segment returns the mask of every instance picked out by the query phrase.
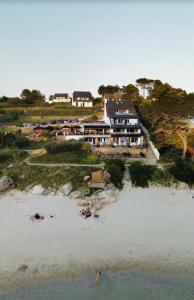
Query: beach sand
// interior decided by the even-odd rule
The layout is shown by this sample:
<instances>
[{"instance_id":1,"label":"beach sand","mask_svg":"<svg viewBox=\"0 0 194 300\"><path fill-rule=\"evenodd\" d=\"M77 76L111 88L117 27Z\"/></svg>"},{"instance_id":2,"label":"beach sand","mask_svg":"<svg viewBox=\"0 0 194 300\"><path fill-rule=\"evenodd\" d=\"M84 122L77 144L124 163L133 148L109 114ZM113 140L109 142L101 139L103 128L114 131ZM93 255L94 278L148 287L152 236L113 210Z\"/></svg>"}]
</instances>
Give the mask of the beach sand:
<instances>
[{"instance_id":1,"label":"beach sand","mask_svg":"<svg viewBox=\"0 0 194 300\"><path fill-rule=\"evenodd\" d=\"M118 195L118 201L102 209L99 213L100 217L96 219L92 217L84 220L79 214L79 209L76 205L76 201L67 197L34 195L13 190L0 196L0 277L1 287L15 286L33 280L47 279L56 276L72 276L87 271L91 272L97 268L104 270L114 270L127 268L131 269L160 270L194 272L194 204L193 193L188 190L181 190L173 191L169 188L151 188L147 189L134 188L121 191ZM48 218L39 222L32 222L29 217L37 212L44 216L55 215L54 218ZM29 265L25 272L16 270L23 264Z\"/></svg>"}]
</instances>

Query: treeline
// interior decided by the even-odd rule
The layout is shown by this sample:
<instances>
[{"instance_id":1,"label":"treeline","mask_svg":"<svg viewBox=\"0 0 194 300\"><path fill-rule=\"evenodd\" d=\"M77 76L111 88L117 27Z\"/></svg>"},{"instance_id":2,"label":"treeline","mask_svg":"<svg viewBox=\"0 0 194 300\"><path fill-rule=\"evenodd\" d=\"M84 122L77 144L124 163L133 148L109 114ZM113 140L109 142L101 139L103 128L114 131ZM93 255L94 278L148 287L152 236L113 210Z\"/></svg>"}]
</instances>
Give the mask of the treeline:
<instances>
[{"instance_id":1,"label":"treeline","mask_svg":"<svg viewBox=\"0 0 194 300\"><path fill-rule=\"evenodd\" d=\"M165 170L160 169L158 166L154 165L145 165L140 162L133 162L129 167L130 178L134 186L147 187L148 187L150 183L153 184L160 184L164 186L169 186L174 182L177 180L183 182L187 183L191 187L194 183L194 165L191 160L187 159L185 159L177 158L172 166Z\"/></svg>"},{"instance_id":2,"label":"treeline","mask_svg":"<svg viewBox=\"0 0 194 300\"><path fill-rule=\"evenodd\" d=\"M194 101L194 93L188 93L184 90L180 88L176 88L172 86L168 83L164 83L160 80L156 79L141 78L137 79L135 84L130 84L120 87L117 85L102 85L98 88L98 92L102 97L106 94L111 94L121 92L123 99L130 100L138 102L147 99L154 99L159 101L166 99L176 100L176 102L181 102L185 100L190 101Z\"/></svg>"},{"instance_id":3,"label":"treeline","mask_svg":"<svg viewBox=\"0 0 194 300\"><path fill-rule=\"evenodd\" d=\"M27 89L23 89L20 95L20 97L9 98L9 97L4 96L0 98L0 103L4 104L13 105L29 105L40 104L44 104L46 98L45 97L40 91L35 89L31 90Z\"/></svg>"}]
</instances>

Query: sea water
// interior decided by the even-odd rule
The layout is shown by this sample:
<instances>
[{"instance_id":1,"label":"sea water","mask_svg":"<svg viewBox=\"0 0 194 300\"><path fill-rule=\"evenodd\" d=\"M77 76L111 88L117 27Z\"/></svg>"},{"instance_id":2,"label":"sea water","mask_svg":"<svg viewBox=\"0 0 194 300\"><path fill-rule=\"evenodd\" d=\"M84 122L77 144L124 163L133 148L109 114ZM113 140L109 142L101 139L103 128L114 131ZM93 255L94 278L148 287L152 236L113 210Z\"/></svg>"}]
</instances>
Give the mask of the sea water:
<instances>
[{"instance_id":1,"label":"sea water","mask_svg":"<svg viewBox=\"0 0 194 300\"><path fill-rule=\"evenodd\" d=\"M97 283L95 279L95 271L94 274L89 274L79 277L68 279L60 279L28 286L18 288L8 292L0 292L0 299L3 300L98 300L153 300L174 300L172 299L181 300L185 299L194 300L194 276L189 276L173 275L139 272L116 273L108 272L102 273L101 278Z\"/></svg>"}]
</instances>

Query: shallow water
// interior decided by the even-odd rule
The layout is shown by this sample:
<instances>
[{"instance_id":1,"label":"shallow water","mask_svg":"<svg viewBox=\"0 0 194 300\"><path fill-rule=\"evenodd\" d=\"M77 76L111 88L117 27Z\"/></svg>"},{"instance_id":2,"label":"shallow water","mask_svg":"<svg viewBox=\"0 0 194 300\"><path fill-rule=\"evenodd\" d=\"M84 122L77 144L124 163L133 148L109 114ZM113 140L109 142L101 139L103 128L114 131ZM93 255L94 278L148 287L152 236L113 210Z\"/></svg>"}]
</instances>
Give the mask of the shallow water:
<instances>
[{"instance_id":1,"label":"shallow water","mask_svg":"<svg viewBox=\"0 0 194 300\"><path fill-rule=\"evenodd\" d=\"M194 276L192 277L177 275L154 274L139 272L117 273L111 273L107 272L102 275L100 282L95 282L95 274L88 274L87 276L68 279L53 280L46 283L40 283L33 286L27 286L18 288L11 292L0 293L0 300L64 300L68 299L75 300L93 300L97 299L102 300L140 300L144 299L149 300L174 300L172 299L180 300L187 299L191 300L194 299Z\"/></svg>"}]
</instances>

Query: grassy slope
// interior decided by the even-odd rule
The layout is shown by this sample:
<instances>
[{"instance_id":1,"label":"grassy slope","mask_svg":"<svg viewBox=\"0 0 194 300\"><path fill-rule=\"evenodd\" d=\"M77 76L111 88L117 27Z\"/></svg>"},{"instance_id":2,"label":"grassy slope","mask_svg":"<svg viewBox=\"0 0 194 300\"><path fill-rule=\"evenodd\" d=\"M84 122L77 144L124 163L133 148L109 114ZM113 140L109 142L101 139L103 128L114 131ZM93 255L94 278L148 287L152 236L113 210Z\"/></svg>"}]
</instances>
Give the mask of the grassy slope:
<instances>
[{"instance_id":1,"label":"grassy slope","mask_svg":"<svg viewBox=\"0 0 194 300\"><path fill-rule=\"evenodd\" d=\"M79 163L94 164L99 163L99 160L97 155L91 152L92 153L89 153L85 150L81 150L78 152L76 151L66 152L55 154L48 154L48 153L41 155L32 157L31 160L31 162L42 163Z\"/></svg>"},{"instance_id":2,"label":"grassy slope","mask_svg":"<svg viewBox=\"0 0 194 300\"><path fill-rule=\"evenodd\" d=\"M87 108L81 107L80 108L72 106L71 104L57 104L51 105L47 104L35 106L36 105L26 106L20 106L16 105L10 106L7 105L2 103L1 105L0 103L0 115L11 115L15 114L20 115L20 118L27 119L35 118L36 119L49 119L49 117L61 118L68 117L73 117L93 115L97 114L101 112L101 110L100 106L96 106L91 108Z\"/></svg>"},{"instance_id":3,"label":"grassy slope","mask_svg":"<svg viewBox=\"0 0 194 300\"><path fill-rule=\"evenodd\" d=\"M92 167L66 167L54 168L34 166L29 166L22 161L28 156L27 152L6 149L0 151L0 176L8 175L15 181L15 185L18 189L23 190L28 186L33 186L39 184L46 188L50 187L56 190L61 186L67 182L71 182L75 190L81 187L88 186L83 180L84 176L89 174L95 169ZM7 154L7 156L4 155Z\"/></svg>"}]
</instances>

